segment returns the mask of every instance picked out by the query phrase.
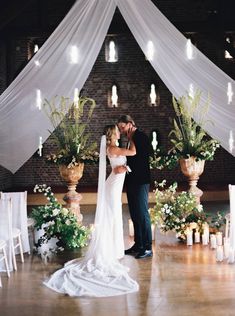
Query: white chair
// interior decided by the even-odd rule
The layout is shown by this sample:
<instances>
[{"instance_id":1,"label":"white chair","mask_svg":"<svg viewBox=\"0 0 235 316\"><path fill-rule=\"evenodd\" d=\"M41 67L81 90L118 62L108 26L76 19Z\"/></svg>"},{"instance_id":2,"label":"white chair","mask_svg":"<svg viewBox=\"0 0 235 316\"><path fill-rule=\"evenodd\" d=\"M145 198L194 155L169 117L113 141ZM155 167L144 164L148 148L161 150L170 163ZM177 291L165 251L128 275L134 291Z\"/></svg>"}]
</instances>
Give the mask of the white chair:
<instances>
[{"instance_id":1,"label":"white chair","mask_svg":"<svg viewBox=\"0 0 235 316\"><path fill-rule=\"evenodd\" d=\"M13 245L12 228L12 213L11 200L9 199L3 199L5 200L0 199L0 252L4 255L0 257L0 271L8 272L7 273L8 277L10 276L10 272L13 268L12 267L12 249ZM2 261L6 262L4 267L1 263Z\"/></svg>"},{"instance_id":2,"label":"white chair","mask_svg":"<svg viewBox=\"0 0 235 316\"><path fill-rule=\"evenodd\" d=\"M5 264L5 267L7 272L7 276L10 277L10 273L9 268L7 257L6 248L7 245L5 240L0 240L0 254L4 254L0 257L0 262L4 260ZM0 276L0 287L2 287L1 274Z\"/></svg>"},{"instance_id":3,"label":"white chair","mask_svg":"<svg viewBox=\"0 0 235 316\"><path fill-rule=\"evenodd\" d=\"M15 257L16 254L20 253L22 264L24 261L24 257L23 252L27 252L30 253L29 238L28 234L27 213L27 191L22 192L11 192L1 193L1 198L3 199L7 198L11 198L12 202L13 226L12 232L13 238L13 261L14 269L17 270L17 267Z\"/></svg>"}]
</instances>

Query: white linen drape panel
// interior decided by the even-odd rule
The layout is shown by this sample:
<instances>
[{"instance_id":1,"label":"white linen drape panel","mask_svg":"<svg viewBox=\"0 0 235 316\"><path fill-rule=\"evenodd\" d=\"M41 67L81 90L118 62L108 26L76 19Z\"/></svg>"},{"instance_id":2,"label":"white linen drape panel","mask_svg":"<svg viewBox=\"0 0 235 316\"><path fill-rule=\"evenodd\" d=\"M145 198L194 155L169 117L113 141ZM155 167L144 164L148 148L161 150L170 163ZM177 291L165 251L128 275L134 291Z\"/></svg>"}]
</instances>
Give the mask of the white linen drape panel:
<instances>
[{"instance_id":1,"label":"white linen drape panel","mask_svg":"<svg viewBox=\"0 0 235 316\"><path fill-rule=\"evenodd\" d=\"M211 95L211 106L206 118L214 123L213 124L207 123L206 128L208 134L217 139L226 150L235 155L235 144L231 151L231 147L232 136L235 141L235 96L230 104L228 104L227 88L230 81L233 90L235 95L235 87L234 80L227 75L213 63L193 45L192 59L188 59L186 52L187 40L161 12L157 8L150 0L118 0L118 6L127 24L145 55L148 56L148 44L150 40L154 48L154 54L153 59L149 61L173 95L180 97L190 90L190 85L193 84L194 92L199 88L202 92L202 96L201 100L202 104L206 101L208 93ZM197 121L197 116L193 118Z\"/></svg>"},{"instance_id":2,"label":"white linen drape panel","mask_svg":"<svg viewBox=\"0 0 235 316\"><path fill-rule=\"evenodd\" d=\"M36 100L37 90L41 91L41 99L50 99L56 95L63 95L73 98L74 88L81 89L85 82L91 70L100 50L117 5L143 52L148 56L148 47L150 40L155 50L153 58L150 62L170 91L177 97L183 95L193 86L194 91L198 88L203 91L202 104L206 99L209 92L211 96L211 106L206 118L215 124L207 124L206 129L211 136L219 140L225 149L235 155L235 145L232 149L232 141L235 137L235 95L228 105L227 88L230 82L233 91L235 91L234 80L227 75L200 52L197 48L193 47L192 59L188 59L186 52L187 39L169 22L150 0L78 0L61 23L25 68L0 97L0 164L15 173L32 155L38 148L40 135L44 142L49 135L48 129L52 130L51 124L43 112L38 109ZM72 63L70 54L73 49L75 54Z\"/></svg>"},{"instance_id":3,"label":"white linen drape panel","mask_svg":"<svg viewBox=\"0 0 235 316\"><path fill-rule=\"evenodd\" d=\"M37 108L36 104L37 89L41 91L41 100L45 98L50 99L57 95L69 97L73 98L75 88L81 89L83 86L94 64L106 35L115 10L116 5L113 0L78 0L61 23L37 53L12 83L4 92L0 98L0 164L14 173L27 161L38 148L39 140L40 135L44 141L49 137L48 129L53 130L50 122L44 113ZM72 49L75 54L72 58L71 54ZM36 66L35 62L40 63L40 66Z\"/></svg>"}]
</instances>

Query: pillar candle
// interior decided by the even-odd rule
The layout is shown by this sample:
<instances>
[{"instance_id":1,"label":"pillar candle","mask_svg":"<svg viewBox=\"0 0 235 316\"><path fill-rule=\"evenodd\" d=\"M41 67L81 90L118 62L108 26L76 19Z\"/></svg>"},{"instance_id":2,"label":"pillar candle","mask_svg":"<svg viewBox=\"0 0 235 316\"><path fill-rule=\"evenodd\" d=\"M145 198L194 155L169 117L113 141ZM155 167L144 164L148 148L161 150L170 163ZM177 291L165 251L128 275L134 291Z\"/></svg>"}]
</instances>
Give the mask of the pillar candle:
<instances>
[{"instance_id":1,"label":"pillar candle","mask_svg":"<svg viewBox=\"0 0 235 316\"><path fill-rule=\"evenodd\" d=\"M152 240L155 240L155 227L156 225L155 224L151 224Z\"/></svg>"},{"instance_id":2,"label":"pillar candle","mask_svg":"<svg viewBox=\"0 0 235 316\"><path fill-rule=\"evenodd\" d=\"M220 262L223 261L223 248L220 244L218 247L217 245L216 252L216 261Z\"/></svg>"},{"instance_id":3,"label":"pillar candle","mask_svg":"<svg viewBox=\"0 0 235 316\"><path fill-rule=\"evenodd\" d=\"M203 234L206 235L207 241L208 244L209 240L209 225L206 223L204 223L203 226Z\"/></svg>"},{"instance_id":4,"label":"pillar candle","mask_svg":"<svg viewBox=\"0 0 235 316\"><path fill-rule=\"evenodd\" d=\"M229 263L234 263L235 254L234 249L230 247L229 249L228 262Z\"/></svg>"},{"instance_id":5,"label":"pillar candle","mask_svg":"<svg viewBox=\"0 0 235 316\"><path fill-rule=\"evenodd\" d=\"M216 241L216 236L213 234L211 234L210 237L210 244L212 249L216 249L217 244Z\"/></svg>"},{"instance_id":6,"label":"pillar candle","mask_svg":"<svg viewBox=\"0 0 235 316\"><path fill-rule=\"evenodd\" d=\"M200 234L197 229L195 233L194 232L194 237L195 243L200 243Z\"/></svg>"},{"instance_id":7,"label":"pillar candle","mask_svg":"<svg viewBox=\"0 0 235 316\"><path fill-rule=\"evenodd\" d=\"M187 230L186 233L187 241L187 245L190 246L193 244L192 231L193 230Z\"/></svg>"},{"instance_id":8,"label":"pillar candle","mask_svg":"<svg viewBox=\"0 0 235 316\"><path fill-rule=\"evenodd\" d=\"M221 232L217 232L216 235L216 242L217 246L222 246L222 233Z\"/></svg>"},{"instance_id":9,"label":"pillar candle","mask_svg":"<svg viewBox=\"0 0 235 316\"><path fill-rule=\"evenodd\" d=\"M202 236L202 244L204 245L208 245L208 238L207 234L203 233Z\"/></svg>"},{"instance_id":10,"label":"pillar candle","mask_svg":"<svg viewBox=\"0 0 235 316\"><path fill-rule=\"evenodd\" d=\"M128 220L129 228L129 236L132 237L134 236L134 230L133 223L131 219Z\"/></svg>"},{"instance_id":11,"label":"pillar candle","mask_svg":"<svg viewBox=\"0 0 235 316\"><path fill-rule=\"evenodd\" d=\"M229 243L227 240L224 244L224 257L227 258L229 257Z\"/></svg>"}]
</instances>

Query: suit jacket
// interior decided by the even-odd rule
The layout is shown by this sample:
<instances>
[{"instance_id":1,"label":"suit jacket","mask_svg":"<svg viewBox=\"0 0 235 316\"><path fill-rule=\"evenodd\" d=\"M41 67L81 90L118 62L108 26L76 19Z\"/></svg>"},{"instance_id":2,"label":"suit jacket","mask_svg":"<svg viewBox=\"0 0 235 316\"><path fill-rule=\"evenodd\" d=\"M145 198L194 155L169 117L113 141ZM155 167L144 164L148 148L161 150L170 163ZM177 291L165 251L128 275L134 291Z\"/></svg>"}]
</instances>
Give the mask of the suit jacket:
<instances>
[{"instance_id":1,"label":"suit jacket","mask_svg":"<svg viewBox=\"0 0 235 316\"><path fill-rule=\"evenodd\" d=\"M137 128L133 135L133 141L136 147L136 155L134 156L128 156L127 159L127 163L130 168L132 171L126 175L126 184L128 185L139 184L149 184L150 182L150 169L149 165L150 147L150 141L147 135L143 132L138 129Z\"/></svg>"}]
</instances>

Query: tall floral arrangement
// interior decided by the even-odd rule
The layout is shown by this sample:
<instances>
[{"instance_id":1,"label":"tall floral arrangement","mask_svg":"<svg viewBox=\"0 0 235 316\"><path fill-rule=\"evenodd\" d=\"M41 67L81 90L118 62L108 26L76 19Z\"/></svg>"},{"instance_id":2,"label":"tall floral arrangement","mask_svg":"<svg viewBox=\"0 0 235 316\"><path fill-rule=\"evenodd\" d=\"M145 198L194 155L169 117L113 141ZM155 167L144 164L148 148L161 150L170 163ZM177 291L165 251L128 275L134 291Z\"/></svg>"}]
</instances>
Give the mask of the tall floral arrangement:
<instances>
[{"instance_id":1,"label":"tall floral arrangement","mask_svg":"<svg viewBox=\"0 0 235 316\"><path fill-rule=\"evenodd\" d=\"M200 106L201 102L201 92L197 91L193 97L189 95L183 96L177 99L173 96L173 105L176 115L176 119L173 120L174 127L169 135L171 143L174 144L170 151L177 154L181 158L190 158L188 157L193 156L200 160L213 160L215 152L219 146L218 142L208 136L204 129L205 125L210 122L204 119L209 109L210 102L209 97L204 105ZM192 118L197 115L197 122Z\"/></svg>"},{"instance_id":2,"label":"tall floral arrangement","mask_svg":"<svg viewBox=\"0 0 235 316\"><path fill-rule=\"evenodd\" d=\"M160 226L161 230L166 232L167 231L172 230L176 232L176 236L181 239L185 239L186 237L185 233L187 228L193 223L197 225L198 230L202 230L202 225L206 220L206 215L203 211L202 204L198 205L195 197L192 193L188 192L177 192L177 183L175 182L168 187L166 187L166 180L164 180L160 183L155 182L156 187L155 191L155 195L156 201L154 207L150 209L150 215L152 222Z\"/></svg>"},{"instance_id":3,"label":"tall floral arrangement","mask_svg":"<svg viewBox=\"0 0 235 316\"><path fill-rule=\"evenodd\" d=\"M71 102L69 98L61 97L57 105L59 99L55 98L51 101L45 100L44 109L52 124L55 130L53 132L49 131L54 142L58 149L56 153L52 153L46 158L50 162L59 165L63 164L71 167L78 165L81 162L96 162L98 159L97 144L90 141L91 135L86 131L91 118L95 105L95 101L90 98L82 97L76 102ZM85 110L88 106L88 112L85 116Z\"/></svg>"},{"instance_id":4,"label":"tall floral arrangement","mask_svg":"<svg viewBox=\"0 0 235 316\"><path fill-rule=\"evenodd\" d=\"M192 156L196 158L196 160L213 160L216 150L220 147L218 142L208 136L204 129L206 124L212 123L205 119L210 103L209 97L204 105L201 105L201 92L197 91L193 97L188 94L177 99L173 95L172 100L173 107L177 116L173 121L173 127L168 136L172 147L166 152L163 148L158 148L154 153L153 157L150 158L150 164L151 168L163 169L164 168L173 169L178 163L179 159L184 158L188 158ZM192 118L197 116L197 122Z\"/></svg>"},{"instance_id":5,"label":"tall floral arrangement","mask_svg":"<svg viewBox=\"0 0 235 316\"><path fill-rule=\"evenodd\" d=\"M50 239L54 237L58 239L57 246L59 250L80 248L86 246L90 232L88 228L79 224L78 225L77 217L66 208L61 205L57 200L50 188L44 184L42 185L35 185L34 192L43 193L46 197L48 201L48 204L34 208L31 215L35 222L35 228L39 230L39 229L43 229L44 232L37 242L36 247L40 247L43 243L47 243Z\"/></svg>"}]
</instances>

